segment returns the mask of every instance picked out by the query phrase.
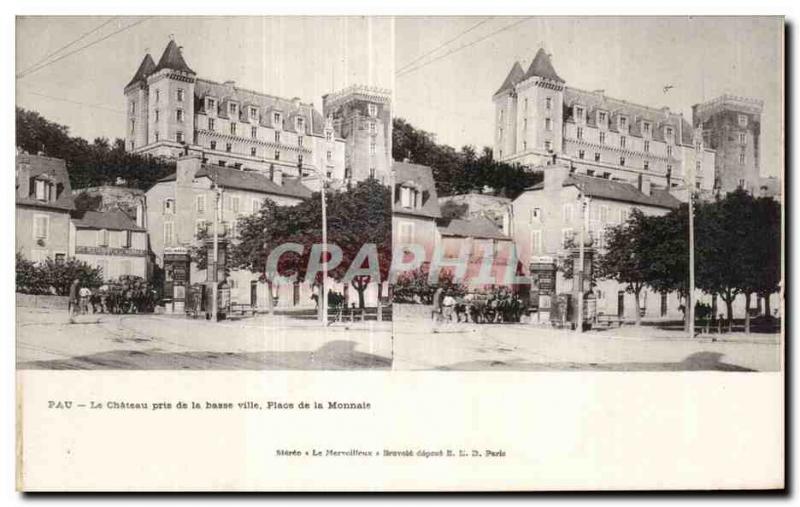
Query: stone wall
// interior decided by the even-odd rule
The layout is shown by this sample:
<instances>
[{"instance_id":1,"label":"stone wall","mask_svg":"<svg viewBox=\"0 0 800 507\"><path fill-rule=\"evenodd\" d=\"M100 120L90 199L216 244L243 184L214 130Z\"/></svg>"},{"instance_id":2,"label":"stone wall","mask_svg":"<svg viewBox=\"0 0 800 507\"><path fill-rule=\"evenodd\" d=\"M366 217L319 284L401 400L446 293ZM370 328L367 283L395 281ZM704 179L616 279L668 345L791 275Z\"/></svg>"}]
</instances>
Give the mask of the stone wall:
<instances>
[{"instance_id":1,"label":"stone wall","mask_svg":"<svg viewBox=\"0 0 800 507\"><path fill-rule=\"evenodd\" d=\"M38 308L43 309L61 309L66 310L68 307L68 296L40 295L35 295L16 293L16 306L19 307Z\"/></svg>"}]
</instances>

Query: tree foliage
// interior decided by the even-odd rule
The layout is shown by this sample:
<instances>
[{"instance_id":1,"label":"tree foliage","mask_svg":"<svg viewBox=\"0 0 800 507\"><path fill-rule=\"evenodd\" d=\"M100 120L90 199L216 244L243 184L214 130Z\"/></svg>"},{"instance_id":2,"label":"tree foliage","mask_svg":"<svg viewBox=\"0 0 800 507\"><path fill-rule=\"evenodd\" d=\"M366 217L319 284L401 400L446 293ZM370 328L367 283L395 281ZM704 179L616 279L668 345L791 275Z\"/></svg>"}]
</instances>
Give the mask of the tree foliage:
<instances>
[{"instance_id":1,"label":"tree foliage","mask_svg":"<svg viewBox=\"0 0 800 507\"><path fill-rule=\"evenodd\" d=\"M446 292L458 297L463 297L466 292L466 287L462 284L454 282L455 278L453 271L449 269L442 269L439 274L438 284L434 285L429 282L429 265L427 264L412 271L401 273L393 286L393 301L399 303L413 303L432 304L435 291L441 287Z\"/></svg>"},{"instance_id":2,"label":"tree foliage","mask_svg":"<svg viewBox=\"0 0 800 507\"><path fill-rule=\"evenodd\" d=\"M16 108L16 146L30 153L41 153L48 156L65 160L69 174L71 186L75 188L113 184L120 180L124 180L126 185L145 190L152 186L157 180L175 172L175 163L150 156L126 152L123 140L118 138L111 142L106 138L97 138L91 143L80 137L69 136L69 127L48 120L36 112Z\"/></svg>"},{"instance_id":3,"label":"tree foliage","mask_svg":"<svg viewBox=\"0 0 800 507\"><path fill-rule=\"evenodd\" d=\"M77 259L73 258L62 261L57 261L49 258L43 262L34 263L24 258L21 254L17 253L16 258L16 292L31 294L53 294L64 296L69 294L70 287L74 279L79 279L80 287L97 288L103 283L102 270Z\"/></svg>"},{"instance_id":4,"label":"tree foliage","mask_svg":"<svg viewBox=\"0 0 800 507\"><path fill-rule=\"evenodd\" d=\"M492 194L515 198L527 188L542 181L542 173L530 171L518 164L508 164L494 160L491 148L484 146L479 155L473 146L463 146L459 152L450 146L436 143L434 134L416 128L402 118L394 118L393 123L392 157L396 160L408 159L412 163L430 166L433 171L437 192L442 196L474 192L483 193L487 188Z\"/></svg>"}]
</instances>

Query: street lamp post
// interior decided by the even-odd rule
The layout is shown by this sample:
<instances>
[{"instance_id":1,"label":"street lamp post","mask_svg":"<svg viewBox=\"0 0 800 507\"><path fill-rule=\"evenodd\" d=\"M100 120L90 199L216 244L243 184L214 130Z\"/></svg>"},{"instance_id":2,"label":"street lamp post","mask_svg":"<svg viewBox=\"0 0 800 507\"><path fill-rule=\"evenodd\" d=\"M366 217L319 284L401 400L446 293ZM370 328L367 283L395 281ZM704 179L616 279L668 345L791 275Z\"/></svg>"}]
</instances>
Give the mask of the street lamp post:
<instances>
[{"instance_id":1,"label":"street lamp post","mask_svg":"<svg viewBox=\"0 0 800 507\"><path fill-rule=\"evenodd\" d=\"M590 199L581 189L578 197L582 214L581 219L581 223L579 243L579 266L576 272L576 280L578 288L577 293L577 318L576 333L583 333L583 296L585 253L585 237L588 227L588 220L589 216L588 209Z\"/></svg>"},{"instance_id":2,"label":"street lamp post","mask_svg":"<svg viewBox=\"0 0 800 507\"><path fill-rule=\"evenodd\" d=\"M325 286L328 274L328 270L327 265L328 261L327 256L328 247L327 240L327 221L326 198L325 186L327 182L327 178L322 172L315 168L311 167L300 167L301 177L303 169L307 169L315 173L321 182L320 195L321 193L322 245L322 254L324 259L322 267L322 282L320 286L320 296L318 300L320 303L320 318L324 326L328 326L328 299L327 290L325 290Z\"/></svg>"},{"instance_id":3,"label":"street lamp post","mask_svg":"<svg viewBox=\"0 0 800 507\"><path fill-rule=\"evenodd\" d=\"M218 229L220 220L222 196L222 190L219 186L216 177L213 186L215 197L215 204L212 242L213 246L212 275L212 321L216 322L218 315L218 260L219 252Z\"/></svg>"}]
</instances>

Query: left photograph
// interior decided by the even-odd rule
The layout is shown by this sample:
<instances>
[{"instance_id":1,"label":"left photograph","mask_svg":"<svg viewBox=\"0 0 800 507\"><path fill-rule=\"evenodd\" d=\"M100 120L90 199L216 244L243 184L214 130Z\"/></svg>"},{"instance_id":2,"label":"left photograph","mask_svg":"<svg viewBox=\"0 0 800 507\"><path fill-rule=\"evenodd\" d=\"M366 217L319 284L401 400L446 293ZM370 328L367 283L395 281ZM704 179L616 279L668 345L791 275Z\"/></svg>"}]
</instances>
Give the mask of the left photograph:
<instances>
[{"instance_id":1,"label":"left photograph","mask_svg":"<svg viewBox=\"0 0 800 507\"><path fill-rule=\"evenodd\" d=\"M83 17L17 17L16 62L16 344L18 369L187 370L336 370L392 368L392 309L388 278L391 255L393 18L372 17Z\"/></svg>"}]
</instances>

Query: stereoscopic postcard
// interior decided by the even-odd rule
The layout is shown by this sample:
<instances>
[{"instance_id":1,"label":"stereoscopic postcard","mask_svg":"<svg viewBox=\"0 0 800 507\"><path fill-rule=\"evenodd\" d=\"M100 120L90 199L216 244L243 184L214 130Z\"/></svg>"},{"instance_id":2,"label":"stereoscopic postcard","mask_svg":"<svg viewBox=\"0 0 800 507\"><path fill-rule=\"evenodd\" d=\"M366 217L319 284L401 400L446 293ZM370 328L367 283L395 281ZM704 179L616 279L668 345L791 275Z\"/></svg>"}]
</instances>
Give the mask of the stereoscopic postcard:
<instances>
[{"instance_id":1,"label":"stereoscopic postcard","mask_svg":"<svg viewBox=\"0 0 800 507\"><path fill-rule=\"evenodd\" d=\"M21 491L472 491L780 489L784 487L784 410L785 334L784 18L778 17L296 16L84 16L19 16L16 20L15 202L17 487Z\"/></svg>"}]
</instances>

